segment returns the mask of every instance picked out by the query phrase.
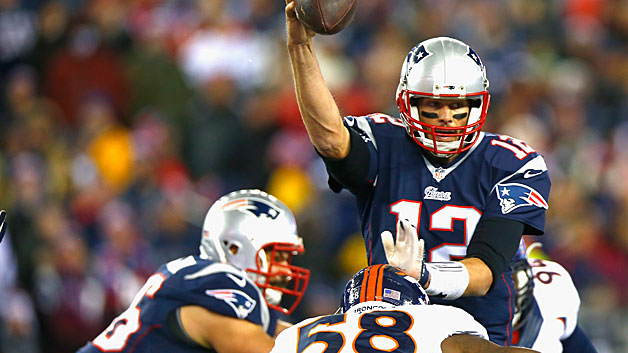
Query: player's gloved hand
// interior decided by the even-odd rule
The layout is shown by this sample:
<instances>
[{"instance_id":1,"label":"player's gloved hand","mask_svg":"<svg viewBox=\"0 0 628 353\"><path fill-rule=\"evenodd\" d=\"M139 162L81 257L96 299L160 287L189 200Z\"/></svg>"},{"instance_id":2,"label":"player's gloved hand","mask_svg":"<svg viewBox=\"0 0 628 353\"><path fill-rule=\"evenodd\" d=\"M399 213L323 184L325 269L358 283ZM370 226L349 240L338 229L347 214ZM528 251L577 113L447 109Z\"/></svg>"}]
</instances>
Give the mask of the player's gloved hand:
<instances>
[{"instance_id":1,"label":"player's gloved hand","mask_svg":"<svg viewBox=\"0 0 628 353\"><path fill-rule=\"evenodd\" d=\"M0 210L0 242L1 242L6 232L7 227L6 224L6 216L7 214L5 210Z\"/></svg>"},{"instance_id":2,"label":"player's gloved hand","mask_svg":"<svg viewBox=\"0 0 628 353\"><path fill-rule=\"evenodd\" d=\"M423 260L424 256L424 240L418 238L417 230L409 221L400 219L397 224L397 238L395 242L390 231L382 231L381 238L387 259L389 264L399 267L406 271L413 277L417 279L421 285L425 286L429 278L429 272L427 271Z\"/></svg>"}]
</instances>

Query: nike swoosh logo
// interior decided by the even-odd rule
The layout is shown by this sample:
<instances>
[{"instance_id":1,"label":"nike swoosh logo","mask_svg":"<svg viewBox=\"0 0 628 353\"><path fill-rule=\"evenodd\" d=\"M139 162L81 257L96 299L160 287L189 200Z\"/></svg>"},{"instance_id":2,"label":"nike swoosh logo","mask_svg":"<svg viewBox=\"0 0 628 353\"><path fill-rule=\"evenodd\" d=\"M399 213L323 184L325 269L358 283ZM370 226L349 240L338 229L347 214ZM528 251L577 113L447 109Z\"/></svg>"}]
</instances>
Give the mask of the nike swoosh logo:
<instances>
[{"instance_id":1,"label":"nike swoosh logo","mask_svg":"<svg viewBox=\"0 0 628 353\"><path fill-rule=\"evenodd\" d=\"M544 171L533 172L529 170L525 172L524 177L525 178L529 178L534 177L543 173Z\"/></svg>"},{"instance_id":2,"label":"nike swoosh logo","mask_svg":"<svg viewBox=\"0 0 628 353\"><path fill-rule=\"evenodd\" d=\"M246 278L241 278L228 273L225 275L228 277L236 283L239 287L244 288L246 285Z\"/></svg>"}]
</instances>

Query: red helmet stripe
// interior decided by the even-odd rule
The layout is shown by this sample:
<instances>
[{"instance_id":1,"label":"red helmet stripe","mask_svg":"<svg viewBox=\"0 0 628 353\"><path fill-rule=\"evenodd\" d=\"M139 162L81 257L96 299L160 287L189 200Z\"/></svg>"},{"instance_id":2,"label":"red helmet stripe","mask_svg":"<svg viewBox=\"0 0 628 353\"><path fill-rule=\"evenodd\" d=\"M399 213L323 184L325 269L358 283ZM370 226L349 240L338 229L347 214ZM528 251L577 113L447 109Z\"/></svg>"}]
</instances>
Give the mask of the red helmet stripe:
<instances>
[{"instance_id":1,"label":"red helmet stripe","mask_svg":"<svg viewBox=\"0 0 628 353\"><path fill-rule=\"evenodd\" d=\"M223 209L235 209L244 206L248 205L248 201L245 199L238 199L227 203L220 208Z\"/></svg>"}]
</instances>

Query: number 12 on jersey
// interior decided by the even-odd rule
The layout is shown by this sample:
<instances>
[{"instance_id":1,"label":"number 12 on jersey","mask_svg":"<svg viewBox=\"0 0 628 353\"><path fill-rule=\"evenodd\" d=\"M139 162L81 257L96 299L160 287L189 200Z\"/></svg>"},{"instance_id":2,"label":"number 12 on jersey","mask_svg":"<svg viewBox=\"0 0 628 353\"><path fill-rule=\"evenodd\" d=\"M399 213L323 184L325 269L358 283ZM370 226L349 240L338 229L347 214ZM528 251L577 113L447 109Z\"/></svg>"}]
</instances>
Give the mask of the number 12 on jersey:
<instances>
[{"instance_id":1,"label":"number 12 on jersey","mask_svg":"<svg viewBox=\"0 0 628 353\"><path fill-rule=\"evenodd\" d=\"M460 243L447 242L428 250L429 254L428 261L451 261L455 259L463 258L466 254L466 249L470 241L472 235L482 215L475 207L469 206L465 206L445 205L430 215L429 222L429 231L438 231L453 232L454 228L454 220L456 220L464 222L464 241ZM422 202L418 201L405 200L401 200L394 203L390 206L390 212L396 215L398 219L408 219L418 230L420 227Z\"/></svg>"}]
</instances>

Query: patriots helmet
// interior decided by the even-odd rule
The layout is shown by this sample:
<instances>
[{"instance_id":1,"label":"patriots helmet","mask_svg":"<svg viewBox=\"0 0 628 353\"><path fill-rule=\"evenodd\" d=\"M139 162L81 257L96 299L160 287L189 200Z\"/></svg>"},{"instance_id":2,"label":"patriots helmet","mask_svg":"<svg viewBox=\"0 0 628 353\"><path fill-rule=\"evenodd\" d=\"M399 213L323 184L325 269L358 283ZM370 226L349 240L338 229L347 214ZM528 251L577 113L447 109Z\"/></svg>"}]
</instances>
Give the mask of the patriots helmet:
<instances>
[{"instance_id":1,"label":"patriots helmet","mask_svg":"<svg viewBox=\"0 0 628 353\"><path fill-rule=\"evenodd\" d=\"M516 294L515 303L515 310L512 321L514 330L520 329L526 322L533 303L534 277L530 263L528 261L525 245L521 240L520 245L511 265L512 271L512 276L514 281Z\"/></svg>"},{"instance_id":2,"label":"patriots helmet","mask_svg":"<svg viewBox=\"0 0 628 353\"><path fill-rule=\"evenodd\" d=\"M386 264L380 264L367 267L357 272L347 283L345 287L340 308L342 313L346 312L352 307L360 303L371 301L379 301L389 303L396 306L405 305L425 305L429 304L429 297L418 281L403 270L397 267Z\"/></svg>"},{"instance_id":3,"label":"patriots helmet","mask_svg":"<svg viewBox=\"0 0 628 353\"><path fill-rule=\"evenodd\" d=\"M410 137L420 146L438 157L445 157L468 150L478 139L480 130L484 124L490 101L488 90L489 84L484 66L480 58L472 48L463 42L449 37L437 37L420 42L410 51L402 65L400 81L396 93L396 100L402 120ZM470 108L467 124L459 127L443 127L421 122L418 107L421 99L425 97L439 99L455 99L468 100ZM437 141L447 138L451 141ZM451 137L459 137L452 142Z\"/></svg>"},{"instance_id":4,"label":"patriots helmet","mask_svg":"<svg viewBox=\"0 0 628 353\"><path fill-rule=\"evenodd\" d=\"M302 238L298 236L295 219L292 213L283 203L273 196L260 190L245 190L233 191L217 200L208 211L204 221L199 256L230 264L246 272L261 290L269 307L287 314L291 313L299 303L307 286L310 274L309 270L291 264L293 256L303 253L304 249Z\"/></svg>"}]
</instances>

